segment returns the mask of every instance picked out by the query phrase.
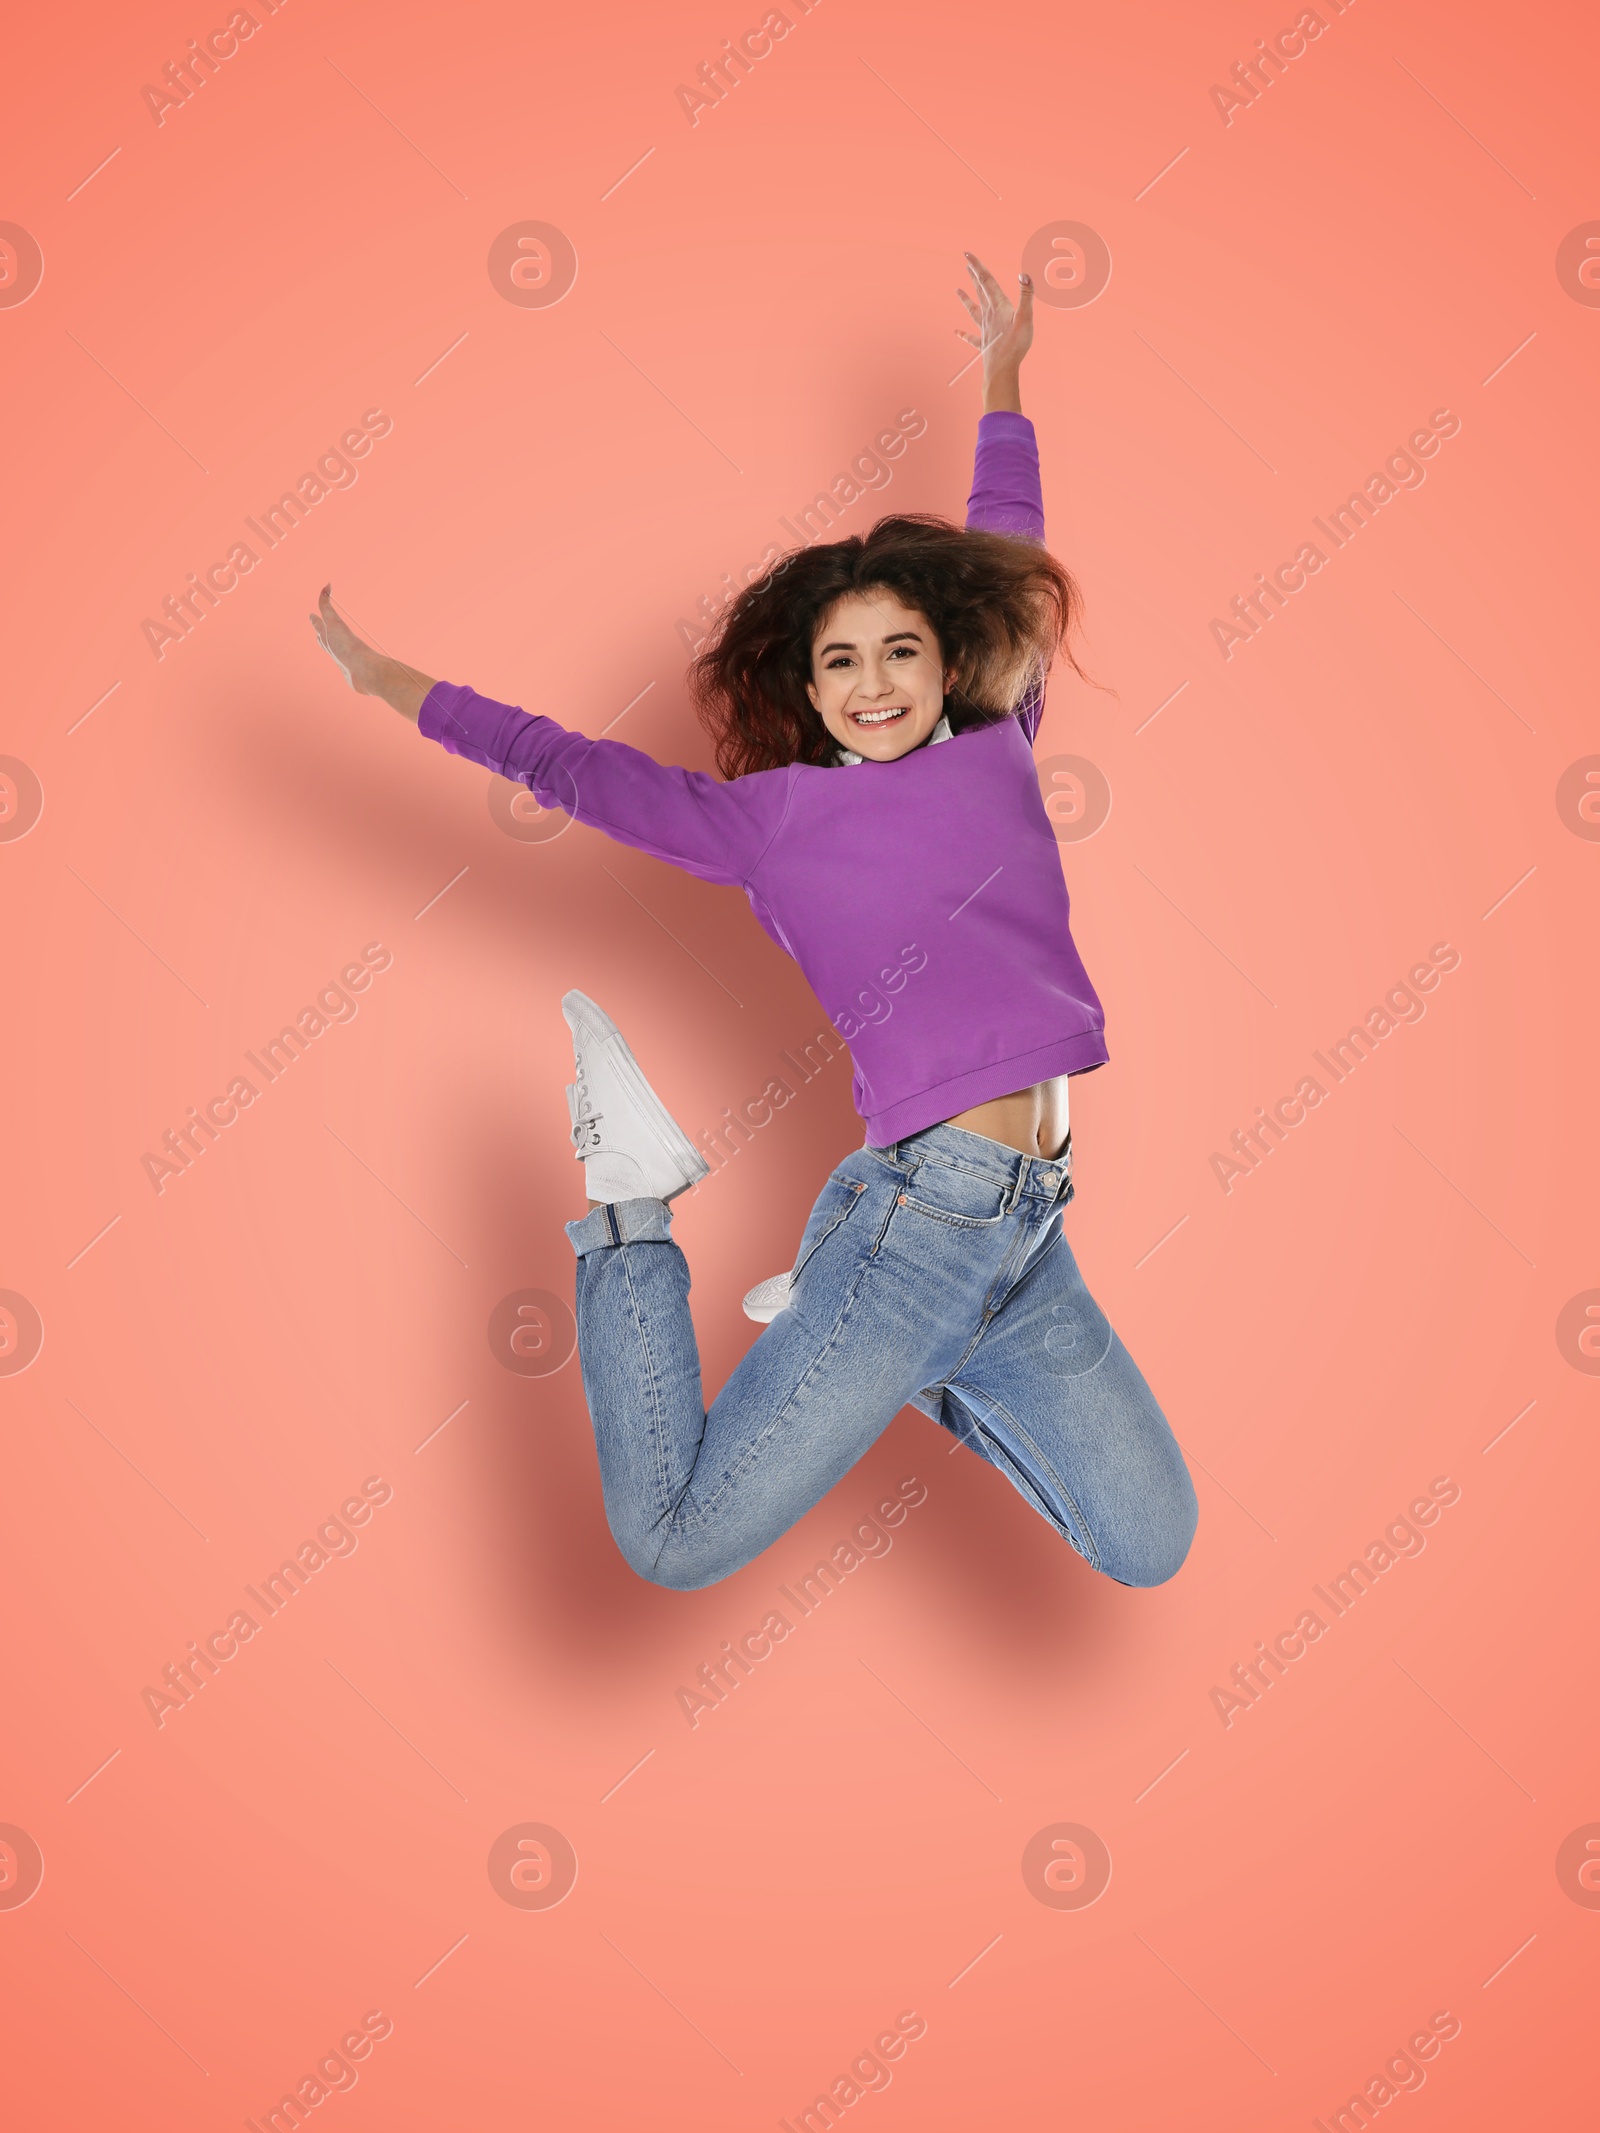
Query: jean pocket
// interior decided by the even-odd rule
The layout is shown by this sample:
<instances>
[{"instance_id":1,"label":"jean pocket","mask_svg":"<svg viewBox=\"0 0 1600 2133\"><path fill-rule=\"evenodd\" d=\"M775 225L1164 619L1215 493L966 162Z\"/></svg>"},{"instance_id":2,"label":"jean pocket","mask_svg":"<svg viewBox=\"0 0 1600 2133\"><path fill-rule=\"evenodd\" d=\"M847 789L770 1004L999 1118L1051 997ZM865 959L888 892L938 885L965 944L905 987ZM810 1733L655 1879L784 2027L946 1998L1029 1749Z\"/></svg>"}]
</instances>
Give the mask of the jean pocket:
<instances>
[{"instance_id":1,"label":"jean pocket","mask_svg":"<svg viewBox=\"0 0 1600 2133\"><path fill-rule=\"evenodd\" d=\"M808 1219L794 1267L791 1272L791 1285L797 1283L803 1270L820 1246L848 1220L865 1196L866 1185L836 1172L827 1181Z\"/></svg>"},{"instance_id":2,"label":"jean pocket","mask_svg":"<svg viewBox=\"0 0 1600 2133\"><path fill-rule=\"evenodd\" d=\"M907 1182L906 1190L899 1195L898 1204L912 1213L958 1228L971 1229L994 1227L1006 1218L1005 1189L986 1178L945 1163L924 1160L917 1165Z\"/></svg>"}]
</instances>

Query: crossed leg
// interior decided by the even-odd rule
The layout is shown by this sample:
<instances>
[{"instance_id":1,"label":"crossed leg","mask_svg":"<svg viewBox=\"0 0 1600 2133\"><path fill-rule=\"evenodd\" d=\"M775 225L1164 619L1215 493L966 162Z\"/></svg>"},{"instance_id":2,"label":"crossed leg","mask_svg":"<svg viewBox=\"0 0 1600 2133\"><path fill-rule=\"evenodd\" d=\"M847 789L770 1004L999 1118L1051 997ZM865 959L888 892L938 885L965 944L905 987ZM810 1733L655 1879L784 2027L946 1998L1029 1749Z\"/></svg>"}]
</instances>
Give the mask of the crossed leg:
<instances>
[{"instance_id":1,"label":"crossed leg","mask_svg":"<svg viewBox=\"0 0 1600 2133\"><path fill-rule=\"evenodd\" d=\"M1028 1264L1003 1302L942 1385L917 1394L912 1402L1007 1476L1015 1487L1097 1570L1128 1586L1164 1583L1182 1566L1199 1515L1194 1488L1176 1440L1145 1379L1083 1281L1057 1216L1044 1229Z\"/></svg>"}]
</instances>

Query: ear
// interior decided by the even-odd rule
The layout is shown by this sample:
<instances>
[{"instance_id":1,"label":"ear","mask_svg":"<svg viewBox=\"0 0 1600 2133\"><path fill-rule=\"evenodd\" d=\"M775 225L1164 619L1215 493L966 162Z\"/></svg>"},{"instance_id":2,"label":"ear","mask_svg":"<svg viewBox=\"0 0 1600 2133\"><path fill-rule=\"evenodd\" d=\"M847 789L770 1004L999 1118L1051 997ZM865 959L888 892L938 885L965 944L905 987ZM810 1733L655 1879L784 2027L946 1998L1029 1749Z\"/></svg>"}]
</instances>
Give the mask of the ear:
<instances>
[{"instance_id":1,"label":"ear","mask_svg":"<svg viewBox=\"0 0 1600 2133\"><path fill-rule=\"evenodd\" d=\"M814 710L820 713L820 702L819 693L814 683L807 682L806 687L810 701Z\"/></svg>"}]
</instances>

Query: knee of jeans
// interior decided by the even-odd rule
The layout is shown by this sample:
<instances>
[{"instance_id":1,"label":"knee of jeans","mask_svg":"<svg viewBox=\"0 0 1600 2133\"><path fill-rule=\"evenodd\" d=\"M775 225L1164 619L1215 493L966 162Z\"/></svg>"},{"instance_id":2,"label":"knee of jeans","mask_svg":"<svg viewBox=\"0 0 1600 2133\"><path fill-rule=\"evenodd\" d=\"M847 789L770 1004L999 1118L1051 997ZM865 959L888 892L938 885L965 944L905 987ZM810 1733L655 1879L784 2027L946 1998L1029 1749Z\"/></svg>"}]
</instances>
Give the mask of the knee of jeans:
<instances>
[{"instance_id":1,"label":"knee of jeans","mask_svg":"<svg viewBox=\"0 0 1600 2133\"><path fill-rule=\"evenodd\" d=\"M1159 1586L1174 1577L1188 1556L1197 1526L1198 1503L1186 1470L1181 1470L1181 1483L1171 1493L1148 1504L1152 1517L1120 1546L1102 1549L1100 1567L1105 1574L1130 1587L1145 1588Z\"/></svg>"},{"instance_id":2,"label":"knee of jeans","mask_svg":"<svg viewBox=\"0 0 1600 2133\"><path fill-rule=\"evenodd\" d=\"M666 1546L652 1551L645 1549L624 1549L625 1555L635 1573L648 1582L664 1589L687 1592L701 1589L721 1581L742 1565L730 1559L720 1559L704 1548L697 1548L670 1541Z\"/></svg>"}]
</instances>

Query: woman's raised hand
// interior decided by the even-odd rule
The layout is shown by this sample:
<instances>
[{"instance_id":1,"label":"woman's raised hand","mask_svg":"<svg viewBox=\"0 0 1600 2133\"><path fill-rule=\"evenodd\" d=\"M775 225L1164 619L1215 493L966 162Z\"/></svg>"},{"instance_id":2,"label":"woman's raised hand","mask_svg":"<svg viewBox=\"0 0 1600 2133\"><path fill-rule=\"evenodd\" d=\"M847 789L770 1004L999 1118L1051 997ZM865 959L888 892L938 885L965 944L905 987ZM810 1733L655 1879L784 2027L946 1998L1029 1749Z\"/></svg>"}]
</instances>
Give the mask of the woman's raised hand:
<instances>
[{"instance_id":1,"label":"woman's raised hand","mask_svg":"<svg viewBox=\"0 0 1600 2133\"><path fill-rule=\"evenodd\" d=\"M309 618L318 641L339 667L349 685L359 694L378 694L372 683L380 655L360 640L334 609L331 598L331 584L322 589L319 598L319 612Z\"/></svg>"},{"instance_id":2,"label":"woman's raised hand","mask_svg":"<svg viewBox=\"0 0 1600 2133\"><path fill-rule=\"evenodd\" d=\"M323 587L319 599L319 612L309 618L319 644L337 664L351 688L358 694L377 696L415 723L422 704L434 684L433 679L373 649L357 636L332 606L331 585Z\"/></svg>"},{"instance_id":3,"label":"woman's raised hand","mask_svg":"<svg viewBox=\"0 0 1600 2133\"><path fill-rule=\"evenodd\" d=\"M1019 277L1019 298L1014 305L995 277L976 255L969 252L964 255L977 294L958 286L957 292L977 331L956 328L957 336L982 352L985 413L1001 407L1020 412L1018 374L1033 337L1033 283L1025 273Z\"/></svg>"}]
</instances>

